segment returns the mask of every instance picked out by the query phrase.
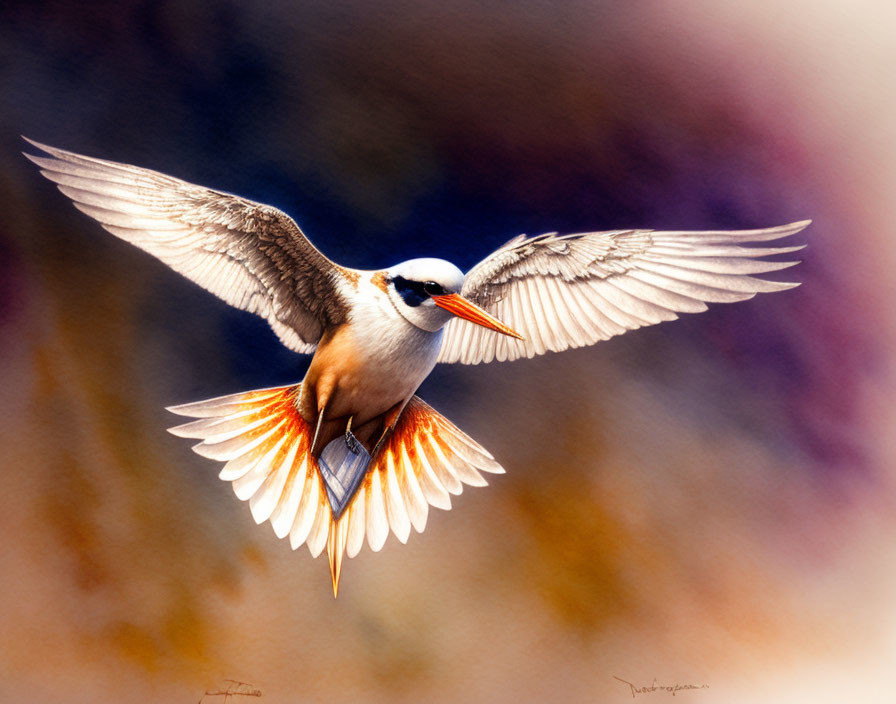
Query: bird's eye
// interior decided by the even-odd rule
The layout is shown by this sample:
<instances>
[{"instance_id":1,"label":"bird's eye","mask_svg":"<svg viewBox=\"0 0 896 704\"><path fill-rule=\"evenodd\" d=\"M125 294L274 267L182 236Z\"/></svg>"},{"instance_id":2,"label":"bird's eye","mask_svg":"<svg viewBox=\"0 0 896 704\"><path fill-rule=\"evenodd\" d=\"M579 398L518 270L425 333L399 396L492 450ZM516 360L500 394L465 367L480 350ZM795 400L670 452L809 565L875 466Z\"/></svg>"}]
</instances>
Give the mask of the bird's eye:
<instances>
[{"instance_id":1,"label":"bird's eye","mask_svg":"<svg viewBox=\"0 0 896 704\"><path fill-rule=\"evenodd\" d=\"M443 287L439 284L435 282L429 281L424 283L423 287L425 292L431 296L436 296L443 295L446 293Z\"/></svg>"}]
</instances>

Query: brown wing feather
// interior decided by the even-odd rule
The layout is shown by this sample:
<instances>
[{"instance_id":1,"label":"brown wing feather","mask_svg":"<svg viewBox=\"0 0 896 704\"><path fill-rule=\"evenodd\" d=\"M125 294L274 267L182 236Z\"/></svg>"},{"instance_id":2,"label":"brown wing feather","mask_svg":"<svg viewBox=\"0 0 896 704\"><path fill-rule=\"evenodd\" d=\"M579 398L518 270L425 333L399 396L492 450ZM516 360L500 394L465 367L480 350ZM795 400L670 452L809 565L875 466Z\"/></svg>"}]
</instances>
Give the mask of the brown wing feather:
<instances>
[{"instance_id":1,"label":"brown wing feather","mask_svg":"<svg viewBox=\"0 0 896 704\"><path fill-rule=\"evenodd\" d=\"M344 322L348 310L338 288L344 273L313 246L293 220L278 209L196 185L151 170L83 156L27 140L50 157L26 155L83 212L97 220L107 231L145 250L233 306L265 317L285 345L298 352L312 352L324 329Z\"/></svg>"}]
</instances>

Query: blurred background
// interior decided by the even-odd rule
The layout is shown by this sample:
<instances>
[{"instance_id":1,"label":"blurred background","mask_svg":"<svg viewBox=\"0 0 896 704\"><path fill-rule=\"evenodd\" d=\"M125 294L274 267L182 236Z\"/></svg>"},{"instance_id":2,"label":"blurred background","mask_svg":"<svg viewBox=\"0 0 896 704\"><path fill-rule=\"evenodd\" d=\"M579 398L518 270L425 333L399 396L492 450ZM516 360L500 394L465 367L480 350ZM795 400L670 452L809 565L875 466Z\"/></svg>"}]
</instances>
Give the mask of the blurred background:
<instances>
[{"instance_id":1,"label":"blurred background","mask_svg":"<svg viewBox=\"0 0 896 704\"><path fill-rule=\"evenodd\" d=\"M663 0L636 2L268 2L5 2L0 17L0 364L0 536L0 700L12 702L195 702L229 678L250 682L268 702L619 701L633 698L626 683L709 686L677 697L695 702L894 700L890 669L896 656L896 559L894 394L896 221L895 10L884 2ZM420 255L442 256L466 268L516 234L626 228L755 228L812 217L803 264L779 277L803 286L625 335L589 348L509 364L438 368L419 393L494 453L508 470L486 489L467 489L449 513L433 511L426 532L349 561L334 602L326 562L274 538L215 476L219 468L164 431L177 420L163 406L301 379L309 360L283 349L262 320L232 309L78 213L22 156L21 134L74 151L151 168L280 207L331 257L347 265L374 269Z\"/></svg>"}]
</instances>

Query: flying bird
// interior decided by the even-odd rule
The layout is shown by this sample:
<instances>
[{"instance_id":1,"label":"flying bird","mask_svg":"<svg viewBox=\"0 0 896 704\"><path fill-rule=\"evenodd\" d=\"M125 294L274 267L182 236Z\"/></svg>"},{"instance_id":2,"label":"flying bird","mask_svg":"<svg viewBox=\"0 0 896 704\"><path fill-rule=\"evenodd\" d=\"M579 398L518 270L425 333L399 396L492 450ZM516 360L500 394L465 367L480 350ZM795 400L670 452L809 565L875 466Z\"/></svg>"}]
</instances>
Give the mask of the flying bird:
<instances>
[{"instance_id":1,"label":"flying bird","mask_svg":"<svg viewBox=\"0 0 896 704\"><path fill-rule=\"evenodd\" d=\"M231 305L265 318L286 348L314 356L301 383L230 395L168 408L171 412L199 419L170 429L175 435L202 440L193 449L202 456L226 463L219 474L249 506L256 523L270 522L278 538L288 537L294 550L304 543L315 558L326 548L335 597L344 558L357 556L365 540L373 552L382 549L390 529L402 543L425 527L430 506L447 510L464 485L485 486L483 474L505 471L485 448L414 394L438 362L471 364L512 360L593 344L631 330L707 310L707 303L730 303L797 286L754 276L793 266L797 261L771 261L764 258L798 251L801 246L745 247L801 232L809 220L766 229L735 231L659 231L632 229L561 235L554 233L512 239L465 273L450 262L433 258L410 259L383 270L357 270L338 265L316 248L290 217L278 209L142 168L84 156L27 140L46 156L25 155L82 211L116 236L139 247Z\"/></svg>"}]
</instances>

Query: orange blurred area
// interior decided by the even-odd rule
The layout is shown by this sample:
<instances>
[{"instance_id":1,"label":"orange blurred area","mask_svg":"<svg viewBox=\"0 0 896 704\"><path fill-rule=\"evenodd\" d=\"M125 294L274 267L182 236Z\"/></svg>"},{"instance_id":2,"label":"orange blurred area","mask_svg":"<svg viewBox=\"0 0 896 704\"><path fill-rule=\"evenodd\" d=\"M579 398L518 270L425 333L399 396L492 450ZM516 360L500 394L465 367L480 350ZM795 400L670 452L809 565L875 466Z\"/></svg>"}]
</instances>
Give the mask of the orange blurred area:
<instances>
[{"instance_id":1,"label":"orange blurred area","mask_svg":"<svg viewBox=\"0 0 896 704\"><path fill-rule=\"evenodd\" d=\"M896 168L893 11L881 3L770 3L432 3L243 6L231 3L17 3L0 11L0 49L4 50L0 193L7 216L0 230L0 383L2 387L0 540L0 702L193 702L238 680L261 692L261 702L661 701L668 691L633 693L628 685L708 685L674 694L689 702L892 702L887 675L896 653L896 565L893 472L894 243ZM217 467L164 430L177 422L164 406L302 379L308 360L282 349L265 325L230 309L80 215L21 155L18 132L61 147L152 168L281 207L335 260L370 269L422 254L444 256L467 268L513 234L638 226L662 228L761 227L812 217L798 289L722 307L575 351L507 364L439 367L419 393L491 452L508 471L455 499L451 512L432 511L425 532L345 562L338 600L333 600L326 560L290 550L216 479ZM256 700L233 692L232 704Z\"/></svg>"}]
</instances>

